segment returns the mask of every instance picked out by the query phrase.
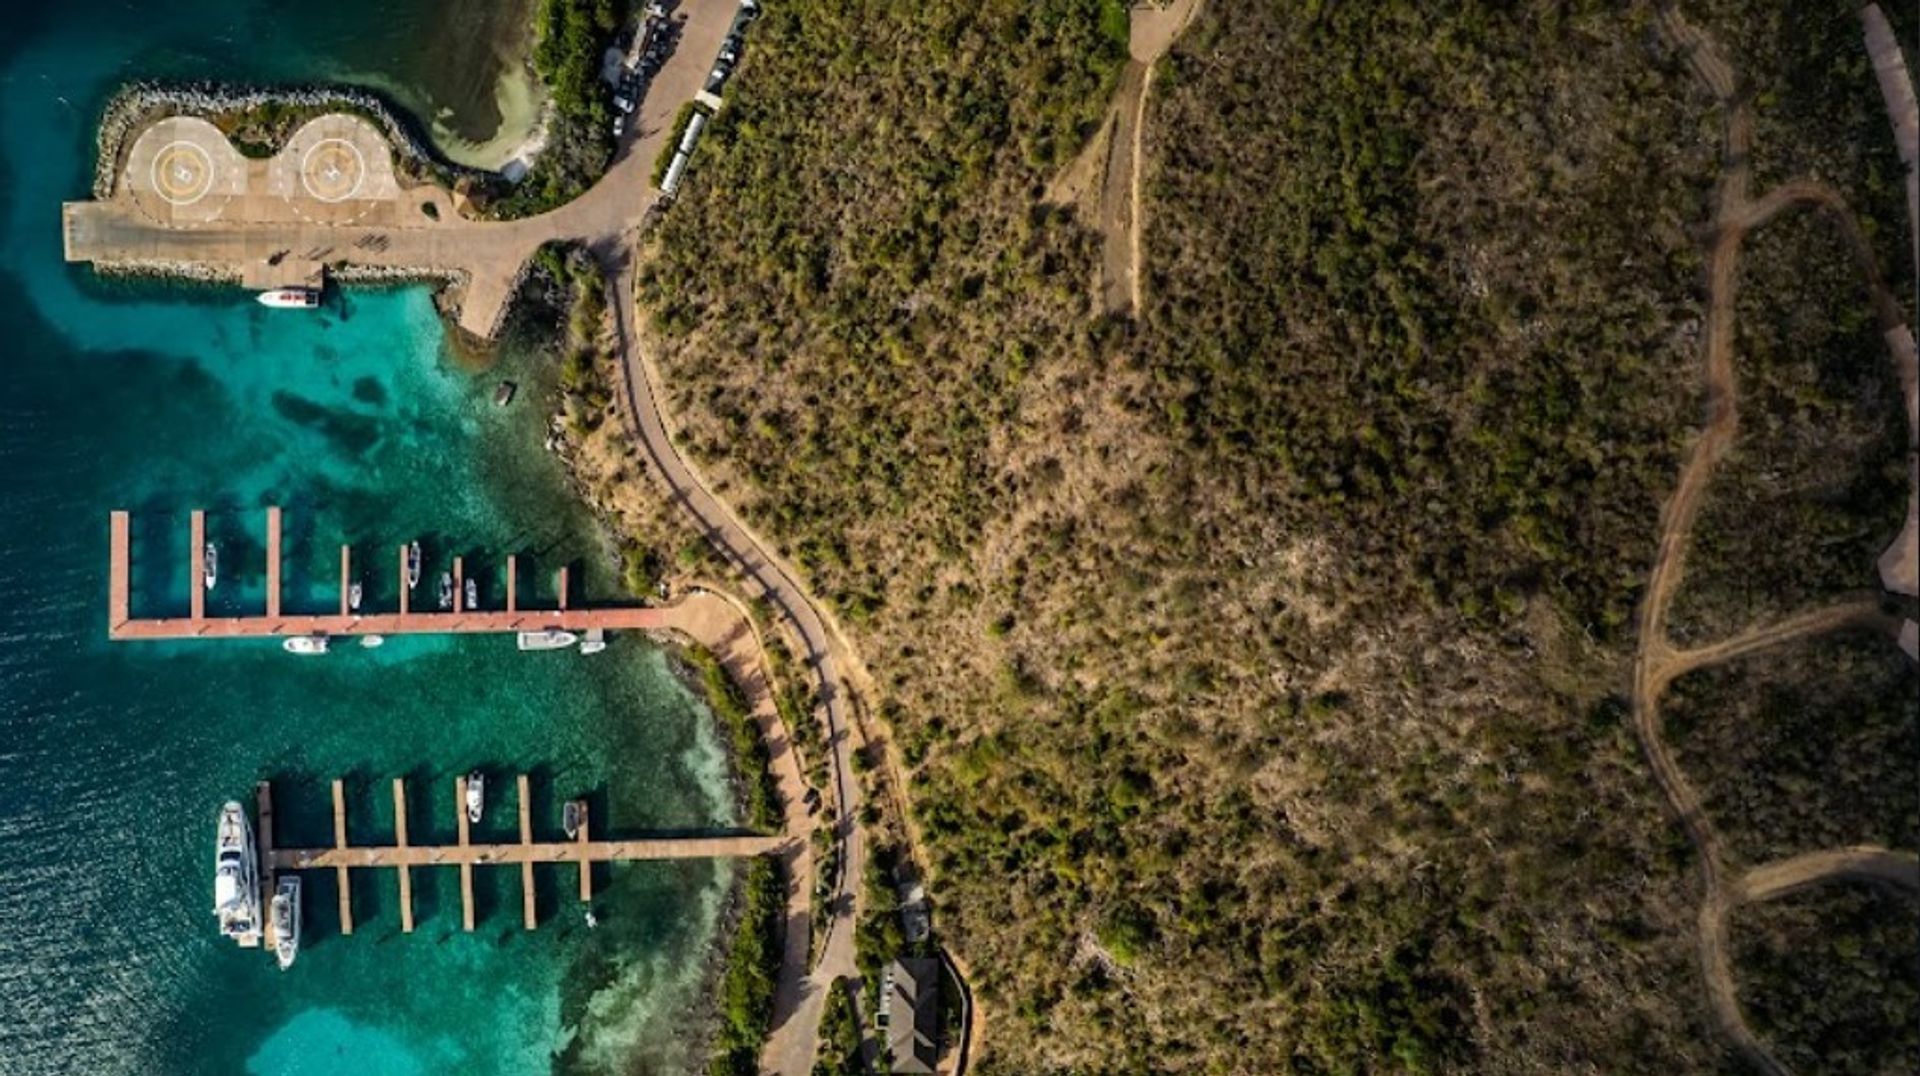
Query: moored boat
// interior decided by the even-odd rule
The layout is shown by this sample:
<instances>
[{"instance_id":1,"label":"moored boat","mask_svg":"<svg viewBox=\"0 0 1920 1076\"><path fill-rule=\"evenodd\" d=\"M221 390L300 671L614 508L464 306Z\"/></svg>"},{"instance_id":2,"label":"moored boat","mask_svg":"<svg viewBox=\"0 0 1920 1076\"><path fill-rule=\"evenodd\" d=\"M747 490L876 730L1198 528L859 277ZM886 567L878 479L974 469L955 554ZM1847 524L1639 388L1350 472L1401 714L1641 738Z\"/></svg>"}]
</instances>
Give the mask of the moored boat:
<instances>
[{"instance_id":1,"label":"moored boat","mask_svg":"<svg viewBox=\"0 0 1920 1076\"><path fill-rule=\"evenodd\" d=\"M349 610L355 613L359 612L363 596L363 587L360 581L356 580L351 583L349 590Z\"/></svg>"},{"instance_id":2,"label":"moored boat","mask_svg":"<svg viewBox=\"0 0 1920 1076\"><path fill-rule=\"evenodd\" d=\"M438 607L443 610L451 609L453 603L454 585L451 573L443 572L440 578L438 594Z\"/></svg>"},{"instance_id":3,"label":"moored boat","mask_svg":"<svg viewBox=\"0 0 1920 1076\"><path fill-rule=\"evenodd\" d=\"M293 964L299 950L301 927L301 880L296 874L279 878L271 905L271 913L276 961L283 971Z\"/></svg>"},{"instance_id":4,"label":"moored boat","mask_svg":"<svg viewBox=\"0 0 1920 1076\"><path fill-rule=\"evenodd\" d=\"M207 591L212 591L215 587L217 581L218 567L218 549L217 544L211 541L207 541L204 546L203 555L203 566L204 586Z\"/></svg>"},{"instance_id":5,"label":"moored boat","mask_svg":"<svg viewBox=\"0 0 1920 1076\"><path fill-rule=\"evenodd\" d=\"M384 637L378 634L370 634L365 636L361 637L359 645L363 648L372 649L383 645L385 641Z\"/></svg>"},{"instance_id":6,"label":"moored boat","mask_svg":"<svg viewBox=\"0 0 1920 1076\"><path fill-rule=\"evenodd\" d=\"M478 605L478 597L477 582L472 578L466 578L464 582L464 608L470 611L476 609Z\"/></svg>"},{"instance_id":7,"label":"moored boat","mask_svg":"<svg viewBox=\"0 0 1920 1076\"><path fill-rule=\"evenodd\" d=\"M260 303L271 308L300 309L315 309L320 305L321 295L320 289L308 287L289 287L264 291L258 294L257 298Z\"/></svg>"},{"instance_id":8,"label":"moored boat","mask_svg":"<svg viewBox=\"0 0 1920 1076\"><path fill-rule=\"evenodd\" d=\"M301 656L321 655L327 653L329 646L327 636L316 634L287 637L282 644L284 650L289 653Z\"/></svg>"},{"instance_id":9,"label":"moored boat","mask_svg":"<svg viewBox=\"0 0 1920 1076\"><path fill-rule=\"evenodd\" d=\"M576 839L585 821L587 812L587 806L584 800L574 799L566 802L563 807L563 829L568 839Z\"/></svg>"},{"instance_id":10,"label":"moored boat","mask_svg":"<svg viewBox=\"0 0 1920 1076\"><path fill-rule=\"evenodd\" d=\"M537 631L522 631L517 634L517 648L522 651L542 651L563 649L571 647L578 641L578 636L571 632L550 629Z\"/></svg>"},{"instance_id":11,"label":"moored boat","mask_svg":"<svg viewBox=\"0 0 1920 1076\"><path fill-rule=\"evenodd\" d=\"M597 654L605 650L607 645L603 629L595 628L587 631L579 645L580 653L587 655Z\"/></svg>"},{"instance_id":12,"label":"moored boat","mask_svg":"<svg viewBox=\"0 0 1920 1076\"><path fill-rule=\"evenodd\" d=\"M420 543L416 540L411 543L408 548L406 566L406 573L407 585L409 589L416 588L420 580L422 556Z\"/></svg>"},{"instance_id":13,"label":"moored boat","mask_svg":"<svg viewBox=\"0 0 1920 1076\"><path fill-rule=\"evenodd\" d=\"M485 803L485 782L484 773L478 769L469 772L466 788L466 811L469 822L477 825L483 816Z\"/></svg>"},{"instance_id":14,"label":"moored boat","mask_svg":"<svg viewBox=\"0 0 1920 1076\"><path fill-rule=\"evenodd\" d=\"M229 801L222 807L217 826L215 869L215 912L221 934L244 946L258 946L261 930L261 906L257 868L257 851L250 824L243 807L237 801Z\"/></svg>"}]
</instances>

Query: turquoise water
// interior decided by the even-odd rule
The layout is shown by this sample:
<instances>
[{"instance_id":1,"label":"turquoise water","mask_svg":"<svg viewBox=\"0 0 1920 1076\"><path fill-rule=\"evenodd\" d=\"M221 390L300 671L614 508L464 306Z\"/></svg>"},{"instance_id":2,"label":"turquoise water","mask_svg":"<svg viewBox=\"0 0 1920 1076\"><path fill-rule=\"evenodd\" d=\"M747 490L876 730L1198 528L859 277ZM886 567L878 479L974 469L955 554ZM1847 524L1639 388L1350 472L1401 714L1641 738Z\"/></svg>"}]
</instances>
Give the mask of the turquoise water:
<instances>
[{"instance_id":1,"label":"turquoise water","mask_svg":"<svg viewBox=\"0 0 1920 1076\"><path fill-rule=\"evenodd\" d=\"M597 879L599 930L585 928L570 871L540 871L541 929L521 929L518 870L479 870L479 929L463 933L454 872L415 873L416 933L402 935L391 872L356 873L355 934L339 934L332 876L308 876L307 945L292 973L214 937L208 871L216 808L271 778L283 843L326 844L331 831L329 780L346 778L353 838L385 841L392 832L391 778L408 778L415 842L451 840L453 775L482 764L496 776L490 833L513 833L512 773L533 774L535 818L550 829L560 800L584 792L618 832L732 824L724 754L709 717L650 646L623 638L605 655L518 655L506 640L395 639L379 650L344 649L319 660L290 659L269 642L109 644L104 640L108 511L135 511L136 614L183 610L187 599L187 511L203 506L224 553L216 609L258 608L265 504L285 506L289 608L335 606L339 543L355 542L374 603L391 603L393 547L417 534L429 540L429 574L461 552L497 601L500 556L514 551L534 573L572 562L590 594L610 592L607 555L541 444L540 370L510 347L491 371L468 371L450 356L424 289L356 290L317 316L270 312L235 290L101 279L60 262L58 205L90 184L92 118L118 79L155 73L291 80L365 71L435 101L383 28L435 26L435 4L70 3L12 19L0 36L0 373L0 989L0 1073L15 1074L680 1072L711 1007L700 991L728 874L712 864L619 866ZM512 409L488 402L501 376L530 386Z\"/></svg>"}]
</instances>

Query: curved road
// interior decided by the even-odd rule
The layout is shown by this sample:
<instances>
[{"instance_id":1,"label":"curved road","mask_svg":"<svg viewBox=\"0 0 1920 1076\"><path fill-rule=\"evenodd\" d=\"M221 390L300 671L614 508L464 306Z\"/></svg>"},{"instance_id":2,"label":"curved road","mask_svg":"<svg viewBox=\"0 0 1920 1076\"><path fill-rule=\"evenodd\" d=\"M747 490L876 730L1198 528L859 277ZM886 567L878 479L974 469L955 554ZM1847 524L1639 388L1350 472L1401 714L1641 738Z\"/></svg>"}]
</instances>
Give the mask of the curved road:
<instances>
[{"instance_id":1,"label":"curved road","mask_svg":"<svg viewBox=\"0 0 1920 1076\"><path fill-rule=\"evenodd\" d=\"M836 978L855 973L853 933L858 887L864 875L865 849L857 819L860 802L859 784L852 778L851 737L842 685L831 660L829 635L807 592L706 484L675 446L662 413L658 375L639 351L631 322L634 310L631 246L625 243L602 253L613 285L613 309L624 375L623 386L638 435L659 481L705 536L795 628L805 651L804 660L816 676L827 717L837 809L833 831L841 849L834 892L829 901L832 916L820 957L804 984L783 981L777 989L772 1031L763 1058L762 1070L790 1076L807 1076L811 1071L827 992Z\"/></svg>"}]
</instances>

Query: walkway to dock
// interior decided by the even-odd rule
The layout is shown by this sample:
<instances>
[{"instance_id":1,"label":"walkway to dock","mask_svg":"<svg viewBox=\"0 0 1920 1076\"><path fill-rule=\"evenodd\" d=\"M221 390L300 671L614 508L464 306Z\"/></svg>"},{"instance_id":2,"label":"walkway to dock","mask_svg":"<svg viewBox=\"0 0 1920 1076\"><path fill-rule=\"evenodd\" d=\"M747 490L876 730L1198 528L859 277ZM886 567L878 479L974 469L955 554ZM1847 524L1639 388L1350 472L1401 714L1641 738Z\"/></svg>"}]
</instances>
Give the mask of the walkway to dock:
<instances>
[{"instance_id":1,"label":"walkway to dock","mask_svg":"<svg viewBox=\"0 0 1920 1076\"><path fill-rule=\"evenodd\" d=\"M583 814L577 837L565 841L534 841L528 778L520 774L516 781L520 841L513 843L472 843L466 805L466 776L456 778L452 808L457 821L457 844L441 846L410 844L405 781L394 779L395 841L392 845L353 845L348 842L344 783L332 781L334 846L306 849L277 847L272 790L268 782L257 785L257 835L263 894L271 894L280 871L335 870L340 933L354 933L350 869L385 868L397 871L402 932L415 931L412 873L413 868L458 867L460 875L463 930L475 930L474 867L519 865L521 871L523 924L527 930L538 925L533 867L540 864L575 864L580 902L591 904L593 864L626 861L745 857L786 853L793 842L789 837L755 835L660 837L624 840L592 839L589 818ZM267 948L273 944L270 923Z\"/></svg>"},{"instance_id":2,"label":"walkway to dock","mask_svg":"<svg viewBox=\"0 0 1920 1076\"><path fill-rule=\"evenodd\" d=\"M578 198L548 213L509 222L469 219L451 211L452 195L435 185L391 190L371 183L335 205L325 169L274 182L269 164L221 166L239 155L226 146L206 144L165 132L143 143L160 152L175 151L166 163L132 150L144 146L139 135L129 136L123 161L112 162L112 194L105 200L67 203L62 209L65 258L106 267L141 268L162 272L194 271L260 289L317 283L321 268L459 280L460 326L482 338L494 333L519 281L522 267L542 244L559 240L599 244L636 227L659 198L650 178L654 162L674 137L674 118L701 90L738 6L730 0L686 0L677 8L678 44L651 83L628 135L602 179ZM361 163L346 171L374 179L391 171L385 144L368 145L362 137L333 137L321 142L351 146ZM353 133L351 117L329 116L313 122ZM192 188L169 199L165 189L176 173ZM431 217L418 207L428 202L437 208ZM156 191L168 210L156 214ZM191 125L162 119L183 131Z\"/></svg>"},{"instance_id":3,"label":"walkway to dock","mask_svg":"<svg viewBox=\"0 0 1920 1076\"><path fill-rule=\"evenodd\" d=\"M555 606L549 609L519 609L517 560L507 556L504 609L491 611L465 608L463 559L454 557L452 609L434 612L413 612L406 577L407 546L398 546L396 565L400 609L396 612L362 614L351 611L352 559L350 547L341 548L340 606L337 614L286 614L282 608L282 513L277 506L266 509L266 598L262 615L208 617L205 610L204 555L206 540L204 511L191 512L189 614L185 617L133 618L131 606L131 516L125 510L111 514L108 628L110 640L138 640L294 636L345 636L450 633L511 633L548 630L574 631L660 630L672 627L672 618L661 608L569 608L569 572L564 566L558 570ZM224 566L230 572L238 566L230 561Z\"/></svg>"}]
</instances>

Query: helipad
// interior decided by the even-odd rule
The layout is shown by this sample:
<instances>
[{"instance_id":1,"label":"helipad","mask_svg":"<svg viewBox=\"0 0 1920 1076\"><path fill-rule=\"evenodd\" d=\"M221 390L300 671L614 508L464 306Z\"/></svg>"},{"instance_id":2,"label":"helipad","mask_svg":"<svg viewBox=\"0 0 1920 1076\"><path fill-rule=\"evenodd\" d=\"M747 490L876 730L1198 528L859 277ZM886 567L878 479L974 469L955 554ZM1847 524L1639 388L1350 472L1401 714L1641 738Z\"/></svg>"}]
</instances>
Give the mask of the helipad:
<instances>
[{"instance_id":1,"label":"helipad","mask_svg":"<svg viewBox=\"0 0 1920 1076\"><path fill-rule=\"evenodd\" d=\"M328 223L350 223L366 219L378 208L389 206L400 196L389 144L379 130L368 121L348 114L328 114L313 119L294 132L286 146L267 163L266 189L283 200L299 218Z\"/></svg>"},{"instance_id":2,"label":"helipad","mask_svg":"<svg viewBox=\"0 0 1920 1076\"><path fill-rule=\"evenodd\" d=\"M211 221L220 217L231 199L244 194L248 186L248 162L234 149L221 131L208 121L191 117L175 117L159 121L142 133L130 149L124 175L126 186L143 212L157 222L175 227Z\"/></svg>"},{"instance_id":3,"label":"helipad","mask_svg":"<svg viewBox=\"0 0 1920 1076\"><path fill-rule=\"evenodd\" d=\"M309 195L324 202L339 202L352 197L359 192L366 178L366 165L358 150L349 141L330 137L310 147L303 156L300 167L301 183Z\"/></svg>"}]
</instances>

